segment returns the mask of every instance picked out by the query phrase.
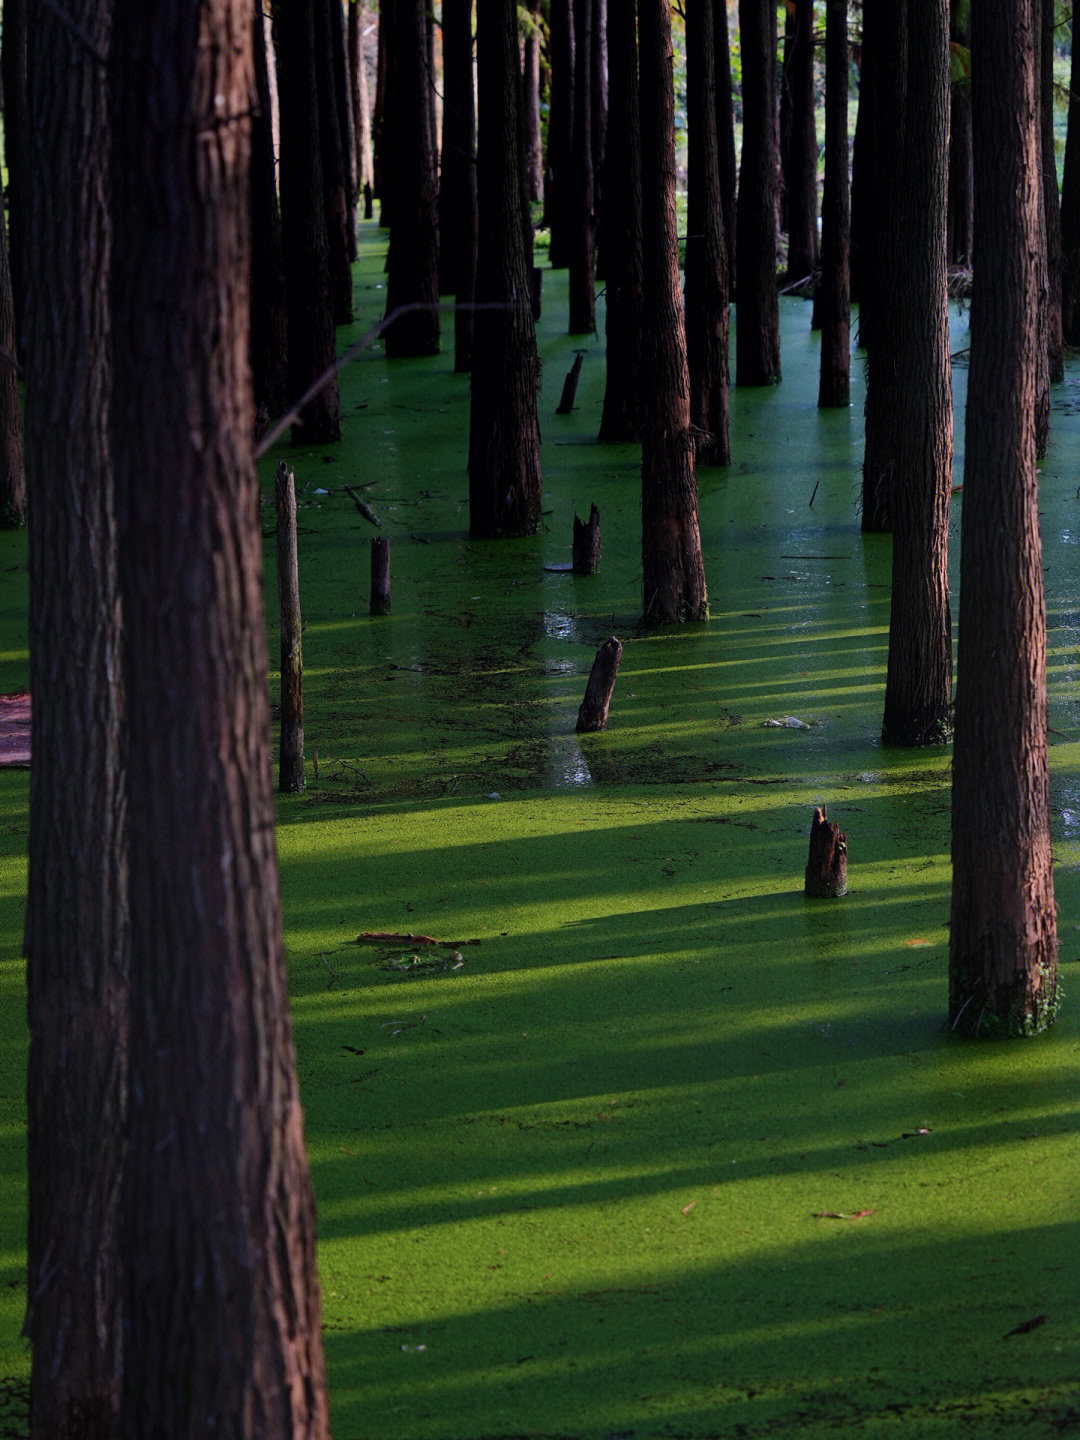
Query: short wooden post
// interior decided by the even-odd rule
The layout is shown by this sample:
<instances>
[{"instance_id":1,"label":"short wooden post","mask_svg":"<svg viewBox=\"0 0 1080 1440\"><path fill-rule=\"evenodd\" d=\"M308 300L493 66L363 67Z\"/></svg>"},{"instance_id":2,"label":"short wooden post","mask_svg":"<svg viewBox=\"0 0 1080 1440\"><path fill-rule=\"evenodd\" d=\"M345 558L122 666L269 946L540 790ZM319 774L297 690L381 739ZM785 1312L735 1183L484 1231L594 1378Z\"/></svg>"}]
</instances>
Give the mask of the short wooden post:
<instances>
[{"instance_id":1,"label":"short wooden post","mask_svg":"<svg viewBox=\"0 0 1080 1440\"><path fill-rule=\"evenodd\" d=\"M609 707L622 654L622 645L615 637L611 637L600 646L594 661L579 712L576 727L578 733L603 730L607 722Z\"/></svg>"},{"instance_id":2,"label":"short wooden post","mask_svg":"<svg viewBox=\"0 0 1080 1440\"><path fill-rule=\"evenodd\" d=\"M836 824L827 820L827 807L815 807L805 874L805 894L817 898L831 898L843 896L846 891L846 875L847 853L846 836Z\"/></svg>"},{"instance_id":3,"label":"short wooden post","mask_svg":"<svg viewBox=\"0 0 1080 1440\"><path fill-rule=\"evenodd\" d=\"M384 537L374 537L371 542L371 580L370 613L374 615L387 615L391 614L390 549L389 540Z\"/></svg>"},{"instance_id":4,"label":"short wooden post","mask_svg":"<svg viewBox=\"0 0 1080 1440\"><path fill-rule=\"evenodd\" d=\"M597 506L592 504L588 522L581 521L575 512L573 524L572 568L574 574L593 574L599 569L600 551L600 518Z\"/></svg>"},{"instance_id":5,"label":"short wooden post","mask_svg":"<svg viewBox=\"0 0 1080 1440\"><path fill-rule=\"evenodd\" d=\"M299 593L295 487L294 474L283 460L278 467L275 480L275 496L281 656L280 751L279 764L279 788L283 793L301 792L305 787L304 764L302 626Z\"/></svg>"},{"instance_id":6,"label":"short wooden post","mask_svg":"<svg viewBox=\"0 0 1080 1440\"><path fill-rule=\"evenodd\" d=\"M583 362L583 352L579 351L565 379L560 401L556 413L560 415L569 414L573 408L579 378Z\"/></svg>"}]
</instances>

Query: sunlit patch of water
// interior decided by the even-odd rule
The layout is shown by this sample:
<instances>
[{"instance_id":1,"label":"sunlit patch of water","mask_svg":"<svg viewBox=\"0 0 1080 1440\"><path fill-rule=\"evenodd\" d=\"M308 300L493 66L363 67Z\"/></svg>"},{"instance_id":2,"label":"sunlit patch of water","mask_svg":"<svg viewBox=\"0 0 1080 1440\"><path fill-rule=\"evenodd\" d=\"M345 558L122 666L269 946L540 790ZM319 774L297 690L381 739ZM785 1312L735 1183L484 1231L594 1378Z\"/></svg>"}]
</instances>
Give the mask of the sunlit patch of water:
<instances>
[{"instance_id":1,"label":"sunlit patch of water","mask_svg":"<svg viewBox=\"0 0 1080 1440\"><path fill-rule=\"evenodd\" d=\"M545 611L542 616L543 632L546 638L567 641L574 643L583 643L580 628L579 617L562 613Z\"/></svg>"}]
</instances>

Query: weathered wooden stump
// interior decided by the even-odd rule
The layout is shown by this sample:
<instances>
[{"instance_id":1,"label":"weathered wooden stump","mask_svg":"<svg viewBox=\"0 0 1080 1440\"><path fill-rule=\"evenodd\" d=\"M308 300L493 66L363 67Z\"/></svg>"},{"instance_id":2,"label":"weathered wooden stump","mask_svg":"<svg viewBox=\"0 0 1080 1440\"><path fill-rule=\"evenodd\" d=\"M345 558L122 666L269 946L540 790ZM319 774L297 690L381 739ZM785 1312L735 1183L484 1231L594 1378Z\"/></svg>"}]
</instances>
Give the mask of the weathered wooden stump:
<instances>
[{"instance_id":1,"label":"weathered wooden stump","mask_svg":"<svg viewBox=\"0 0 1080 1440\"><path fill-rule=\"evenodd\" d=\"M622 654L622 644L612 636L601 645L594 660L584 696L579 711L576 728L579 733L603 730L606 726L611 698Z\"/></svg>"},{"instance_id":2,"label":"weathered wooden stump","mask_svg":"<svg viewBox=\"0 0 1080 1440\"><path fill-rule=\"evenodd\" d=\"M600 518L597 506L592 504L588 522L582 522L575 512L573 526L572 570L576 574L593 574L599 569L600 551Z\"/></svg>"},{"instance_id":3,"label":"weathered wooden stump","mask_svg":"<svg viewBox=\"0 0 1080 1440\"><path fill-rule=\"evenodd\" d=\"M390 550L389 540L382 536L371 539L371 580L370 611L371 615L389 615L391 611Z\"/></svg>"},{"instance_id":4,"label":"weathered wooden stump","mask_svg":"<svg viewBox=\"0 0 1080 1440\"><path fill-rule=\"evenodd\" d=\"M846 836L836 823L827 820L827 807L815 807L812 824L805 876L805 894L817 898L833 898L843 896L846 891L846 876L847 854Z\"/></svg>"},{"instance_id":5,"label":"weathered wooden stump","mask_svg":"<svg viewBox=\"0 0 1080 1440\"><path fill-rule=\"evenodd\" d=\"M304 790L304 762L302 625L299 594L296 507L294 474L283 460L278 467L275 479L275 495L281 660L279 787L282 792L295 793Z\"/></svg>"},{"instance_id":6,"label":"weathered wooden stump","mask_svg":"<svg viewBox=\"0 0 1080 1440\"><path fill-rule=\"evenodd\" d=\"M555 414L564 415L569 414L573 408L578 383L583 362L584 352L579 351L565 379L560 401Z\"/></svg>"}]
</instances>

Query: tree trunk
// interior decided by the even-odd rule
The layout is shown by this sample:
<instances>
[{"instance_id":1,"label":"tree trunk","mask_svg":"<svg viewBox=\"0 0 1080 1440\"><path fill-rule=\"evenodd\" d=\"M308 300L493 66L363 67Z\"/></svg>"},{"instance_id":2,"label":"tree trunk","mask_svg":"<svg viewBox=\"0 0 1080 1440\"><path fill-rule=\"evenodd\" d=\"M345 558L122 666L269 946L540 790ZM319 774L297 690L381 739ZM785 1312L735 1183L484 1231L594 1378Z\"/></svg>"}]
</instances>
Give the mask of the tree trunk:
<instances>
[{"instance_id":1,"label":"tree trunk","mask_svg":"<svg viewBox=\"0 0 1080 1440\"><path fill-rule=\"evenodd\" d=\"M948 581L948 524L953 452L952 399L946 268L949 73L948 0L907 0L909 52L920 57L906 74L902 120L903 148L898 187L906 199L896 218L894 301L896 313L888 328L896 344L897 404L902 408L902 422L897 426L891 502L893 529L892 594L883 735L886 744L917 745L943 743L951 737L952 641Z\"/></svg>"},{"instance_id":2,"label":"tree trunk","mask_svg":"<svg viewBox=\"0 0 1080 1440\"><path fill-rule=\"evenodd\" d=\"M971 261L972 237L972 171L971 86L970 67L964 63L954 67L959 73L954 76L951 87L948 222L948 257L950 265L969 268ZM950 39L954 55L968 50L968 18L971 0L951 0L951 20Z\"/></svg>"},{"instance_id":3,"label":"tree trunk","mask_svg":"<svg viewBox=\"0 0 1080 1440\"><path fill-rule=\"evenodd\" d=\"M1080 25L1074 21L1073 32L1077 40L1072 45L1067 131L1061 197L1062 261L1062 310L1063 338L1070 345L1080 344L1080 57Z\"/></svg>"},{"instance_id":4,"label":"tree trunk","mask_svg":"<svg viewBox=\"0 0 1080 1440\"><path fill-rule=\"evenodd\" d=\"M686 330L690 384L690 421L699 434L697 460L704 465L730 464L729 419L729 306L726 241L724 236L716 126L714 19L714 0L701 0L687 12L688 210L685 261Z\"/></svg>"},{"instance_id":5,"label":"tree trunk","mask_svg":"<svg viewBox=\"0 0 1080 1440\"><path fill-rule=\"evenodd\" d=\"M393 155L390 240L387 264L386 355L393 358L438 354L440 337L434 140L430 124L425 0L395 0L392 65ZM390 317L404 306L414 307L390 321Z\"/></svg>"},{"instance_id":6,"label":"tree trunk","mask_svg":"<svg viewBox=\"0 0 1080 1440\"><path fill-rule=\"evenodd\" d=\"M791 119L785 187L788 240L788 284L811 278L818 262L817 197L817 146L814 111L814 31L813 0L795 0L790 12L794 22L790 61L790 91Z\"/></svg>"},{"instance_id":7,"label":"tree trunk","mask_svg":"<svg viewBox=\"0 0 1080 1440\"><path fill-rule=\"evenodd\" d=\"M850 208L848 158L848 69L847 0L826 0L825 171L822 216L821 281L814 301L821 332L821 354L818 404L820 408L847 407L850 402Z\"/></svg>"},{"instance_id":8,"label":"tree trunk","mask_svg":"<svg viewBox=\"0 0 1080 1440\"><path fill-rule=\"evenodd\" d=\"M622 655L622 646L616 637L609 637L597 651L579 710L576 726L577 733L598 732L606 727L611 699Z\"/></svg>"},{"instance_id":9,"label":"tree trunk","mask_svg":"<svg viewBox=\"0 0 1080 1440\"><path fill-rule=\"evenodd\" d=\"M289 388L295 402L333 365L336 353L319 132L320 115L316 87L315 36L314 19L310 5L288 4L278 7L275 17L281 136L279 170L289 338ZM340 440L340 401L336 376L302 409L300 421L292 428L293 444L316 444Z\"/></svg>"},{"instance_id":10,"label":"tree trunk","mask_svg":"<svg viewBox=\"0 0 1080 1440\"><path fill-rule=\"evenodd\" d=\"M599 440L622 441L641 439L641 367L643 280L641 143L635 5L628 0L624 3L609 6L607 20L610 121L603 192L606 290L605 324L606 340L606 376Z\"/></svg>"},{"instance_id":11,"label":"tree trunk","mask_svg":"<svg viewBox=\"0 0 1080 1440\"><path fill-rule=\"evenodd\" d=\"M972 11L975 244L964 500L962 509L959 662L953 773L952 884L949 973L949 1017L953 1029L965 1035L1029 1035L1052 1023L1057 1001L1057 941L1048 799L1046 712L1046 639L1033 412L1037 344L1037 252L1040 175L1032 0L982 0Z\"/></svg>"},{"instance_id":12,"label":"tree trunk","mask_svg":"<svg viewBox=\"0 0 1080 1440\"><path fill-rule=\"evenodd\" d=\"M347 80L344 51L343 14L340 0L315 0L316 65L319 123L331 274L331 291L334 320L337 325L350 323L353 317L351 261L356 255L354 202L350 203L349 153Z\"/></svg>"},{"instance_id":13,"label":"tree trunk","mask_svg":"<svg viewBox=\"0 0 1080 1440\"><path fill-rule=\"evenodd\" d=\"M440 293L459 296L469 269L475 265L475 256L470 254L470 223L468 211L476 206L476 135L473 69L472 0L444 0L442 20L443 40L443 139L438 200ZM475 247L475 224L472 225L472 243Z\"/></svg>"},{"instance_id":14,"label":"tree trunk","mask_svg":"<svg viewBox=\"0 0 1080 1440\"><path fill-rule=\"evenodd\" d=\"M736 343L736 385L755 386L778 383L781 377L777 273L776 215L779 178L775 119L776 13L772 0L739 0L743 80L743 142L737 214Z\"/></svg>"},{"instance_id":15,"label":"tree trunk","mask_svg":"<svg viewBox=\"0 0 1080 1440\"><path fill-rule=\"evenodd\" d=\"M16 345L13 293L2 205L0 205L0 527L18 526L24 523L26 511L26 492L21 405L15 357Z\"/></svg>"},{"instance_id":16,"label":"tree trunk","mask_svg":"<svg viewBox=\"0 0 1080 1440\"><path fill-rule=\"evenodd\" d=\"M372 130L373 147L374 191L380 202L380 226L386 228L390 222L389 177L392 170L390 128L390 71L394 9L394 0L380 0L378 7L377 53L376 60L376 91Z\"/></svg>"},{"instance_id":17,"label":"tree trunk","mask_svg":"<svg viewBox=\"0 0 1080 1440\"><path fill-rule=\"evenodd\" d=\"M593 117L592 96L592 14L594 0L573 0L575 45L574 54L574 88L572 153L573 218L569 249L569 334L590 333L595 330L595 274L596 254L595 181L593 163L592 130Z\"/></svg>"},{"instance_id":18,"label":"tree trunk","mask_svg":"<svg viewBox=\"0 0 1080 1440\"><path fill-rule=\"evenodd\" d=\"M804 877L804 893L811 898L837 898L846 894L847 849L846 836L835 822L828 821L826 807L816 807L813 815L807 862Z\"/></svg>"},{"instance_id":19,"label":"tree trunk","mask_svg":"<svg viewBox=\"0 0 1080 1440\"><path fill-rule=\"evenodd\" d=\"M521 198L519 115L519 58L515 0L489 0L477 16L478 103L481 120L478 144L479 245L469 441L470 532L475 537L525 535L538 529L541 510L540 441L537 411L540 371L531 303L531 275L527 260Z\"/></svg>"},{"instance_id":20,"label":"tree trunk","mask_svg":"<svg viewBox=\"0 0 1080 1440\"><path fill-rule=\"evenodd\" d=\"M607 137L607 120L609 100L606 28L607 0L591 0L591 49L592 71L590 82L591 124L591 143L595 190L594 211L599 214L601 201Z\"/></svg>"},{"instance_id":21,"label":"tree trunk","mask_svg":"<svg viewBox=\"0 0 1080 1440\"><path fill-rule=\"evenodd\" d=\"M852 146L850 288L852 302L859 304L858 342L861 347L868 346L872 331L873 285L880 214L877 186L877 113L881 99L877 83L879 38L884 7L871 5L863 9L856 124Z\"/></svg>"},{"instance_id":22,"label":"tree trunk","mask_svg":"<svg viewBox=\"0 0 1080 1440\"><path fill-rule=\"evenodd\" d=\"M26 924L27 1005L30 1039L27 1085L28 1215L27 1333L31 1347L30 1432L36 1436L78 1435L100 1440L117 1435L121 1359L117 1232L127 1055L125 1014L128 953L125 767L119 651L123 629L117 579L118 544L109 438L111 392L108 295L112 227L106 205L110 167L107 151L106 74L97 56L108 48L112 7L92 0L71 0L61 18L44 6L35 7L28 52L27 101L38 149L28 189L27 284L36 302L27 308L26 439L32 510L29 529L31 733L29 872Z\"/></svg>"},{"instance_id":23,"label":"tree trunk","mask_svg":"<svg viewBox=\"0 0 1080 1440\"><path fill-rule=\"evenodd\" d=\"M708 602L699 530L694 445L690 423L690 400L683 307L679 279L675 184L674 80L670 0L639 0L640 90L643 175L648 184L643 239L645 285L643 315L643 371L650 379L645 388L642 451L642 537L644 621L649 625L708 618Z\"/></svg>"},{"instance_id":24,"label":"tree trunk","mask_svg":"<svg viewBox=\"0 0 1080 1440\"><path fill-rule=\"evenodd\" d=\"M1055 0L1042 0L1041 21L1040 73L1041 161L1046 277L1043 301L1045 316L1043 323L1049 385L1064 380L1064 350L1062 328L1062 246L1060 200L1056 166L1054 100L1054 68Z\"/></svg>"},{"instance_id":25,"label":"tree trunk","mask_svg":"<svg viewBox=\"0 0 1080 1440\"><path fill-rule=\"evenodd\" d=\"M279 789L284 793L295 793L304 790L303 672L302 647L302 621L299 590L295 478L285 461L278 464L275 482L275 494L280 646Z\"/></svg>"},{"instance_id":26,"label":"tree trunk","mask_svg":"<svg viewBox=\"0 0 1080 1440\"><path fill-rule=\"evenodd\" d=\"M21 336L29 321L25 312L28 301L26 274L30 259L26 256L30 174L30 135L27 88L27 0L7 0L3 7L2 44L0 48L0 67L2 71L4 150L7 173L6 193L9 235L9 256L15 305L16 337L21 349Z\"/></svg>"},{"instance_id":27,"label":"tree trunk","mask_svg":"<svg viewBox=\"0 0 1080 1440\"><path fill-rule=\"evenodd\" d=\"M727 5L726 1L717 8L714 4L714 67L716 90L717 128L721 199L724 231L728 252L728 277L729 293L734 293L736 278L736 241L737 219L736 204L737 166L734 127L734 115Z\"/></svg>"},{"instance_id":28,"label":"tree trunk","mask_svg":"<svg viewBox=\"0 0 1080 1440\"><path fill-rule=\"evenodd\" d=\"M529 0L530 27L525 40L523 69L524 85L524 141L526 157L526 173L529 202L542 202L544 197L543 178L543 152L541 122L541 61L540 0Z\"/></svg>"},{"instance_id":29,"label":"tree trunk","mask_svg":"<svg viewBox=\"0 0 1080 1440\"><path fill-rule=\"evenodd\" d=\"M321 1440L329 1430L315 1263L314 1203L305 1151L289 1016L276 856L258 490L248 422L251 404L247 348L248 187L253 29L227 0L116 0L117 46L110 66L116 231L140 239L140 264L115 267L112 293L116 346L113 426L125 623L124 676L128 700L131 935L129 1119L121 1204L125 1257L122 1416L124 1436L213 1434Z\"/></svg>"},{"instance_id":30,"label":"tree trunk","mask_svg":"<svg viewBox=\"0 0 1080 1440\"><path fill-rule=\"evenodd\" d=\"M588 522L581 521L575 512L573 526L572 563L573 573L581 575L597 573L599 567L601 542L600 531L600 519L598 507L592 503Z\"/></svg>"},{"instance_id":31,"label":"tree trunk","mask_svg":"<svg viewBox=\"0 0 1080 1440\"><path fill-rule=\"evenodd\" d=\"M350 90L353 107L353 129L356 146L356 161L358 193L363 193L366 187L374 187L374 172L372 146L371 119L364 36L366 15L365 0L349 0L348 57L351 82Z\"/></svg>"},{"instance_id":32,"label":"tree trunk","mask_svg":"<svg viewBox=\"0 0 1080 1440\"><path fill-rule=\"evenodd\" d=\"M553 269L566 268L569 262L572 203L572 147L574 100L574 41L572 0L550 0L549 19L550 94L545 192L545 219L550 235L549 261Z\"/></svg>"},{"instance_id":33,"label":"tree trunk","mask_svg":"<svg viewBox=\"0 0 1080 1440\"><path fill-rule=\"evenodd\" d=\"M258 104L253 124L251 178L252 245L251 319L250 340L256 426L258 433L288 408L288 330L282 225L277 192L277 169L273 135L271 94L262 0L255 0L254 66Z\"/></svg>"}]
</instances>

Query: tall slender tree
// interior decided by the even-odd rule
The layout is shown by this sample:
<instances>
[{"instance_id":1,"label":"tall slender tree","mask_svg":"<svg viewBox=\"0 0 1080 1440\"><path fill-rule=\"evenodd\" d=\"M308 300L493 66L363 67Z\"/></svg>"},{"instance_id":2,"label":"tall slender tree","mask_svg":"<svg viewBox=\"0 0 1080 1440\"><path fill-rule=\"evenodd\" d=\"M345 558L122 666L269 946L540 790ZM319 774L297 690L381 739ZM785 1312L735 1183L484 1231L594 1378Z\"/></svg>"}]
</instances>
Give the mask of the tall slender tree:
<instances>
[{"instance_id":1,"label":"tall slender tree","mask_svg":"<svg viewBox=\"0 0 1080 1440\"><path fill-rule=\"evenodd\" d=\"M645 387L642 447L642 539L644 620L648 624L707 619L708 601L699 529L694 441L690 421L690 393L682 296L680 292L675 187L674 74L670 0L639 0L640 90L643 177L647 185L643 239L645 285L643 317L643 369L650 379Z\"/></svg>"},{"instance_id":2,"label":"tall slender tree","mask_svg":"<svg viewBox=\"0 0 1080 1440\"><path fill-rule=\"evenodd\" d=\"M528 0L528 26L524 41L523 75L524 89L523 107L527 189L530 202L543 201L543 143L541 109L541 0Z\"/></svg>"},{"instance_id":3,"label":"tall slender tree","mask_svg":"<svg viewBox=\"0 0 1080 1440\"><path fill-rule=\"evenodd\" d=\"M25 275L29 197L30 142L27 85L27 0L8 0L3 9L2 42L0 49L0 75L3 91L4 153L7 170L7 209L9 233L9 254L15 303L17 337L21 346L21 333L26 324L23 309L28 295Z\"/></svg>"},{"instance_id":4,"label":"tall slender tree","mask_svg":"<svg viewBox=\"0 0 1080 1440\"><path fill-rule=\"evenodd\" d=\"M575 46L574 53L574 97L572 131L572 219L569 242L569 330L571 334L589 333L595 329L596 218L595 211L596 188L593 155L593 0L573 0Z\"/></svg>"},{"instance_id":5,"label":"tall slender tree","mask_svg":"<svg viewBox=\"0 0 1080 1440\"><path fill-rule=\"evenodd\" d=\"M23 443L22 410L16 366L16 343L13 292L5 225L0 209L0 527L21 525L25 519L26 495Z\"/></svg>"},{"instance_id":6,"label":"tall slender tree","mask_svg":"<svg viewBox=\"0 0 1080 1440\"><path fill-rule=\"evenodd\" d=\"M534 532L539 525L541 510L540 441L537 407L540 372L531 302L531 277L527 259L521 187L519 117L520 71L515 0L485 0L477 15L479 233L469 447L470 533L477 537L518 536Z\"/></svg>"},{"instance_id":7,"label":"tall slender tree","mask_svg":"<svg viewBox=\"0 0 1080 1440\"><path fill-rule=\"evenodd\" d=\"M117 337L112 437L120 528L130 778L130 1086L121 1203L124 1242L122 1435L324 1436L329 1429L315 1262L314 1212L290 1028L276 856L258 486L251 447L248 318L250 116L254 102L250 10L229 0L117 0L110 82L115 229L139 239L141 264L113 267L112 305Z\"/></svg>"},{"instance_id":8,"label":"tall slender tree","mask_svg":"<svg viewBox=\"0 0 1080 1440\"><path fill-rule=\"evenodd\" d=\"M1064 354L1062 324L1062 249L1060 195L1058 186L1055 131L1055 85L1054 74L1055 0L1042 0L1040 15L1040 150L1046 281L1042 296L1044 310L1043 331L1047 357L1049 384L1059 383L1064 377Z\"/></svg>"},{"instance_id":9,"label":"tall slender tree","mask_svg":"<svg viewBox=\"0 0 1080 1440\"><path fill-rule=\"evenodd\" d=\"M815 299L815 320L821 331L821 353L818 403L820 408L845 407L850 403L850 205L848 155L848 65L847 0L827 0L826 25L825 167L822 213L821 280Z\"/></svg>"},{"instance_id":10,"label":"tall slender tree","mask_svg":"<svg viewBox=\"0 0 1080 1440\"><path fill-rule=\"evenodd\" d=\"M260 429L287 409L289 394L287 303L282 229L277 186L277 173L272 118L272 101L262 0L254 0L255 24L254 57L257 103L253 124L251 178L252 235L251 334L251 353L256 426Z\"/></svg>"},{"instance_id":11,"label":"tall slender tree","mask_svg":"<svg viewBox=\"0 0 1080 1440\"><path fill-rule=\"evenodd\" d=\"M572 143L574 112L574 45L573 0L549 0L549 117L545 180L545 219L550 235L549 260L553 268L566 268L569 262L569 240L572 221Z\"/></svg>"},{"instance_id":12,"label":"tall slender tree","mask_svg":"<svg viewBox=\"0 0 1080 1440\"><path fill-rule=\"evenodd\" d=\"M970 68L968 21L970 13L970 0L951 0L950 46L952 62L948 220L948 256L950 265L970 266L972 237L972 150Z\"/></svg>"},{"instance_id":13,"label":"tall slender tree","mask_svg":"<svg viewBox=\"0 0 1080 1440\"><path fill-rule=\"evenodd\" d=\"M953 782L952 856L953 864L949 968L949 1017L953 1030L966 1035L1023 1035L1041 1030L1053 1020L1057 998L1057 939L1049 817L1046 716L1046 639L1033 408L1036 376L1040 164L1034 51L1037 31L1032 0L981 0L972 10L972 93L974 136L974 273L961 550L961 593Z\"/></svg>"},{"instance_id":14,"label":"tall slender tree","mask_svg":"<svg viewBox=\"0 0 1080 1440\"><path fill-rule=\"evenodd\" d=\"M728 13L726 0L718 9L714 7L714 64L721 201L725 237L728 251L728 273L729 291L734 292L736 275L736 196L738 171L735 141L730 39L728 31Z\"/></svg>"},{"instance_id":15,"label":"tall slender tree","mask_svg":"<svg viewBox=\"0 0 1080 1440\"><path fill-rule=\"evenodd\" d=\"M790 129L785 165L785 195L788 238L788 283L794 283L812 277L818 262L817 147L814 100L814 0L793 0L788 11L793 21L790 60L786 78L790 88Z\"/></svg>"},{"instance_id":16,"label":"tall slender tree","mask_svg":"<svg viewBox=\"0 0 1080 1440\"><path fill-rule=\"evenodd\" d=\"M737 212L736 333L736 385L755 386L777 383L781 379L776 232L778 172L776 121L776 10L772 0L739 0L743 85L743 139Z\"/></svg>"},{"instance_id":17,"label":"tall slender tree","mask_svg":"<svg viewBox=\"0 0 1080 1440\"><path fill-rule=\"evenodd\" d=\"M126 985L128 946L126 811L118 546L110 445L112 343L107 291L112 245L104 56L109 46L112 7L97 0L73 0L61 16L45 5L35 6L28 37L28 102L33 151L29 170L27 280L36 302L27 308L26 441L30 485L30 677L33 696L28 897L25 938L30 1045L27 1081L27 1132L29 1195L27 1332L31 1346L31 1434L107 1438L117 1433L121 1361L117 1229L126 1082Z\"/></svg>"},{"instance_id":18,"label":"tall slender tree","mask_svg":"<svg viewBox=\"0 0 1080 1440\"><path fill-rule=\"evenodd\" d=\"M439 264L440 290L456 297L454 368L457 373L469 372L472 362L477 251L477 196L475 100L473 74L472 0L443 0L444 117L439 196L440 255Z\"/></svg>"},{"instance_id":19,"label":"tall slender tree","mask_svg":"<svg viewBox=\"0 0 1080 1440\"><path fill-rule=\"evenodd\" d=\"M316 49L316 88L320 114L318 136L322 151L322 173L330 267L331 297L335 324L348 324L353 318L351 262L355 257L355 196L350 196L350 168L352 145L349 136L347 78L344 54L343 10L340 0L313 0Z\"/></svg>"},{"instance_id":20,"label":"tall slender tree","mask_svg":"<svg viewBox=\"0 0 1080 1440\"><path fill-rule=\"evenodd\" d=\"M1062 269L1062 320L1064 341L1073 345L1080 343L1080 42L1080 25L1074 13L1071 29L1076 41L1071 40L1071 65L1066 139L1061 190Z\"/></svg>"},{"instance_id":21,"label":"tall slender tree","mask_svg":"<svg viewBox=\"0 0 1080 1440\"><path fill-rule=\"evenodd\" d=\"M714 0L701 0L687 11L688 204L685 261L685 307L692 425L702 434L696 451L699 463L724 466L730 462L729 417L729 305L726 240L724 235L716 125L714 21Z\"/></svg>"}]
</instances>

